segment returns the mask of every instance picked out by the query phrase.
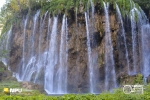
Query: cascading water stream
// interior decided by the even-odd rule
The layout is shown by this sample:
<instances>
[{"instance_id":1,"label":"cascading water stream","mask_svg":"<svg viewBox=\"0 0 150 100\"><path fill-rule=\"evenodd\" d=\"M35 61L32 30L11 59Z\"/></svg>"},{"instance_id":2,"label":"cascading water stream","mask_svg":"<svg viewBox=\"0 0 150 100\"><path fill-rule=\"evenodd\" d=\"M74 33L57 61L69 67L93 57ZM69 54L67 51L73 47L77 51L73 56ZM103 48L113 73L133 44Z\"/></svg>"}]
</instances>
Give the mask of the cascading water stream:
<instances>
[{"instance_id":1,"label":"cascading water stream","mask_svg":"<svg viewBox=\"0 0 150 100\"><path fill-rule=\"evenodd\" d=\"M34 71L33 72L34 69L32 65L35 61L35 57L33 57L34 53L34 35L35 33L37 20L39 15L40 11L37 11L37 12L34 17L33 20L34 25L33 26L33 30L32 35L30 39L31 43L29 43L33 45L29 47L29 48L25 45L27 41L26 38L26 28L27 24L26 26L28 18L28 16L26 19L24 23L25 23L24 26L24 36L23 39L24 37L23 46L23 60L22 65L23 67L20 66L20 67L17 73L16 74L16 79L17 77L18 81L22 81L25 80L30 81L31 76ZM26 47L28 50L30 48L31 51L29 57L30 60L26 63L24 56L25 55L25 51Z\"/></svg>"},{"instance_id":2,"label":"cascading water stream","mask_svg":"<svg viewBox=\"0 0 150 100\"><path fill-rule=\"evenodd\" d=\"M66 59L67 61L66 54L66 29L65 31L66 26L65 28L66 23L65 14L63 17L61 31L61 39L60 44L59 59L59 66L58 70L56 74L56 79L58 79L57 86L57 93L62 94L67 93L67 87L66 89L67 84L66 83L67 79L66 75L67 71L66 70L67 66L66 63L67 65Z\"/></svg>"},{"instance_id":3,"label":"cascading water stream","mask_svg":"<svg viewBox=\"0 0 150 100\"><path fill-rule=\"evenodd\" d=\"M65 20L66 24L66 28L65 26L66 32L66 37L65 35L66 39L65 37L66 42L65 40L66 46L66 55L65 56L66 60L65 58L66 62L65 60L66 64L64 65L66 65L65 69L63 70L65 70L64 74L65 72L64 77L65 75L64 88L65 88L64 93L65 93L69 92L67 91L68 81L68 24L67 20L68 22L67 18L67 16Z\"/></svg>"},{"instance_id":4,"label":"cascading water stream","mask_svg":"<svg viewBox=\"0 0 150 100\"><path fill-rule=\"evenodd\" d=\"M132 50L133 56L132 54L133 62L133 68L131 69L131 73L129 74L133 75L136 74L136 70L137 60L137 49L136 51L137 45L137 34L136 27L137 29L136 25L135 14L135 6L131 11L131 25L132 39Z\"/></svg>"},{"instance_id":5,"label":"cascading water stream","mask_svg":"<svg viewBox=\"0 0 150 100\"><path fill-rule=\"evenodd\" d=\"M92 1L93 0L90 0L90 2L92 9L92 21L94 18L94 5Z\"/></svg>"},{"instance_id":6,"label":"cascading water stream","mask_svg":"<svg viewBox=\"0 0 150 100\"><path fill-rule=\"evenodd\" d=\"M78 11L76 7L76 49L77 53L76 64L76 68L74 69L78 72L76 74L78 75L75 76L74 83L77 88L78 84L80 75L79 74L80 69L78 65L79 63L79 56L80 54L79 49L80 45L79 36L78 32L79 34L78 27L78 16L77 15Z\"/></svg>"},{"instance_id":7,"label":"cascading water stream","mask_svg":"<svg viewBox=\"0 0 150 100\"><path fill-rule=\"evenodd\" d=\"M89 23L88 17L86 11L85 14L86 27L87 41L88 57L88 62L89 72L89 76L90 80L89 78L90 82L90 92L93 93L93 78L94 80L93 73L93 68L92 63L91 50L90 39L89 28L88 21Z\"/></svg>"},{"instance_id":8,"label":"cascading water stream","mask_svg":"<svg viewBox=\"0 0 150 100\"><path fill-rule=\"evenodd\" d=\"M150 41L150 33L149 35L150 31L150 25L148 24L144 24L146 25L143 25L141 29L142 29L141 32L141 41L142 47L141 45L142 49L142 63L143 61L142 66L143 68L142 73L145 79L146 78L150 75L150 66L149 68L150 64L149 62L150 60L150 56L149 52L150 54L150 49L149 45Z\"/></svg>"},{"instance_id":9,"label":"cascading water stream","mask_svg":"<svg viewBox=\"0 0 150 100\"><path fill-rule=\"evenodd\" d=\"M88 52L87 50L88 54L88 64L89 76L90 92L91 93L98 93L101 91L97 89L97 83L99 79L98 78L98 74L99 74L98 69L98 65L97 61L98 59L98 53L97 55L96 46L95 49L91 50L93 49L91 47L95 45L95 43L96 43L94 38L94 34L93 34L95 30L94 23L94 5L92 1L93 0L90 0L91 8L92 9L91 14L92 17L90 18L89 15L90 12L88 10L88 13L85 13L86 28L87 38L87 44ZM92 33L92 35L91 37L90 33ZM90 24L90 19L91 19L91 23ZM92 39L91 38L92 36Z\"/></svg>"},{"instance_id":10,"label":"cascading water stream","mask_svg":"<svg viewBox=\"0 0 150 100\"><path fill-rule=\"evenodd\" d=\"M47 16L48 12L49 11L47 11L44 16L44 17L43 21L41 17L41 21L40 31L39 35L40 33L39 40L38 49L39 55L41 55L41 47L42 41L43 31L45 23L45 20ZM38 62L39 62L41 57L39 56L38 58Z\"/></svg>"},{"instance_id":11,"label":"cascading water stream","mask_svg":"<svg viewBox=\"0 0 150 100\"><path fill-rule=\"evenodd\" d=\"M8 38L7 35L5 36L4 34L8 34L6 33L2 34L1 36L0 45L0 51L6 50L6 47L7 41L3 39L5 38L6 40ZM7 62L6 58L2 57L0 60L1 62L2 60L3 64L7 66ZM5 44L5 45L4 46L4 44Z\"/></svg>"},{"instance_id":12,"label":"cascading water stream","mask_svg":"<svg viewBox=\"0 0 150 100\"><path fill-rule=\"evenodd\" d=\"M136 14L137 12L138 21L137 26L138 26L139 42L140 45L139 46L140 53L141 59L140 57L141 61L142 59L141 64L142 69L141 67L141 73L142 73L144 78L143 79L145 84L147 84L147 78L150 74L150 67L149 69L150 64L149 63L150 57L149 55L150 49L148 45L150 36L149 34L150 30L150 25L148 24L148 20L145 14L141 8L138 10L136 7L135 10Z\"/></svg>"},{"instance_id":13,"label":"cascading water stream","mask_svg":"<svg viewBox=\"0 0 150 100\"><path fill-rule=\"evenodd\" d=\"M47 53L47 62L48 60L45 70L45 78L44 87L47 93L50 94L63 94L67 93L67 64L68 56L67 52L68 48L68 33L67 22L67 18L65 18L65 14L62 21L61 34L60 43L60 47L58 51L58 47L57 36L58 36L57 31L58 18L56 17L54 17L53 25L52 28L51 37L49 45L49 51L44 52ZM49 21L50 23L50 18ZM50 31L49 28L48 30ZM50 25L49 23L48 25ZM58 57L59 55L59 59ZM52 60L49 60L50 59Z\"/></svg>"},{"instance_id":14,"label":"cascading water stream","mask_svg":"<svg viewBox=\"0 0 150 100\"><path fill-rule=\"evenodd\" d=\"M24 72L21 80L23 80L30 81L31 79L31 75L32 77L33 72L35 72L35 66L34 68L36 60L35 54L35 50L34 52L35 48L35 43L34 45L35 41L35 38L36 28L38 17L39 19L40 10L38 10L35 15L33 21L33 28L32 35L30 39L32 39L30 41L32 45L32 46L27 48L30 50L31 50L31 52L29 56L30 56L29 60L30 58L29 62L24 64L25 68L21 69L25 71Z\"/></svg>"},{"instance_id":15,"label":"cascading water stream","mask_svg":"<svg viewBox=\"0 0 150 100\"><path fill-rule=\"evenodd\" d=\"M38 10L33 19L33 24L34 22L33 27L31 41L32 45L31 48L31 56L30 54L31 57L35 56L35 50L34 52L35 46L35 35L37 28L36 29L38 18L39 18L40 10Z\"/></svg>"},{"instance_id":16,"label":"cascading water stream","mask_svg":"<svg viewBox=\"0 0 150 100\"><path fill-rule=\"evenodd\" d=\"M49 45L49 41L51 37L50 38L51 28L50 30L51 23L51 19L49 15L48 24L48 28L46 42L47 40L47 46L50 46ZM47 47L46 51L48 51L48 47Z\"/></svg>"},{"instance_id":17,"label":"cascading water stream","mask_svg":"<svg viewBox=\"0 0 150 100\"><path fill-rule=\"evenodd\" d=\"M28 16L27 16L24 22L23 36L24 37L23 42L23 46L22 59L22 68L19 70L21 70L20 73L23 73L25 68L25 51L26 47L25 49L26 43L26 29L28 20ZM21 81L22 79L23 81L23 77L22 74L20 74L17 79Z\"/></svg>"},{"instance_id":18,"label":"cascading water stream","mask_svg":"<svg viewBox=\"0 0 150 100\"><path fill-rule=\"evenodd\" d=\"M90 32L88 33L95 33L94 32L94 28L95 30L94 23L94 5L92 1L93 0L90 0L91 7L92 11L91 13L92 19L91 17L92 20L90 26L89 24L89 28L91 26L93 28L89 29ZM92 34L92 45L95 45L96 41L95 43L94 35ZM92 51L92 56L94 52L95 51ZM94 58L94 56L91 58L95 59L97 58ZM88 16L88 20L91 20L89 18Z\"/></svg>"},{"instance_id":19,"label":"cascading water stream","mask_svg":"<svg viewBox=\"0 0 150 100\"><path fill-rule=\"evenodd\" d=\"M46 54L43 55L44 58L41 57L41 47L43 40L42 42L43 35L43 31L45 23L45 20L47 16L48 12L49 11L47 11L44 16L44 19L41 18L40 32L39 35L40 33L39 38L38 51L38 60L36 64L34 65L36 68L36 73L37 71L34 81L34 83L36 83L38 76L41 71L41 69L43 66L45 61L42 60L46 60L46 56L45 58Z\"/></svg>"},{"instance_id":20,"label":"cascading water stream","mask_svg":"<svg viewBox=\"0 0 150 100\"><path fill-rule=\"evenodd\" d=\"M109 6L107 2L107 6L104 1L104 5L105 19L105 88L106 90L110 90L117 87L116 77L115 68L114 62L113 51L113 47L111 37L110 28L109 17L108 10Z\"/></svg>"},{"instance_id":21,"label":"cascading water stream","mask_svg":"<svg viewBox=\"0 0 150 100\"><path fill-rule=\"evenodd\" d=\"M6 50L9 50L10 48L10 40L12 33L12 26L11 26L9 31L7 33L7 39L6 46Z\"/></svg>"},{"instance_id":22,"label":"cascading water stream","mask_svg":"<svg viewBox=\"0 0 150 100\"><path fill-rule=\"evenodd\" d=\"M23 79L23 74L20 74L24 72L25 66L25 51L26 47L25 49L26 41L26 30L28 18L28 15L25 20L23 22L24 26L23 31L23 44L22 57L22 66L20 67L19 65L18 73L14 73L14 74L16 77L18 81L22 81Z\"/></svg>"},{"instance_id":23,"label":"cascading water stream","mask_svg":"<svg viewBox=\"0 0 150 100\"><path fill-rule=\"evenodd\" d=\"M12 35L12 24L10 28L8 31L9 32L4 33L1 37L1 45L0 49L3 51L4 49L7 53L8 52L7 56L8 54L9 56L9 52L11 45L11 40L10 42ZM1 61L5 64L3 65L8 65L8 60L7 58L2 58ZM8 66L8 70L10 70L10 67ZM5 35L6 33L6 37ZM5 40L6 38L6 42ZM2 38L3 38L3 39L2 40Z\"/></svg>"},{"instance_id":24,"label":"cascading water stream","mask_svg":"<svg viewBox=\"0 0 150 100\"><path fill-rule=\"evenodd\" d=\"M126 40L125 31L122 18L120 10L117 4L116 5L116 6L118 18L119 19L121 23L121 28L120 26L122 34L125 48L125 54L127 66L127 71L130 76L130 72L129 59L128 52Z\"/></svg>"},{"instance_id":25,"label":"cascading water stream","mask_svg":"<svg viewBox=\"0 0 150 100\"><path fill-rule=\"evenodd\" d=\"M51 37L49 45L48 58L47 57L48 61L47 66L46 65L45 72L45 77L43 78L45 78L44 82L45 80L44 85L45 91L49 94L57 93L57 91L55 85L56 83L54 81L54 76L55 70L53 69L57 66L58 60L58 53L57 46L58 48L57 37L57 30L58 18L56 17L54 17L53 25L52 28Z\"/></svg>"}]
</instances>

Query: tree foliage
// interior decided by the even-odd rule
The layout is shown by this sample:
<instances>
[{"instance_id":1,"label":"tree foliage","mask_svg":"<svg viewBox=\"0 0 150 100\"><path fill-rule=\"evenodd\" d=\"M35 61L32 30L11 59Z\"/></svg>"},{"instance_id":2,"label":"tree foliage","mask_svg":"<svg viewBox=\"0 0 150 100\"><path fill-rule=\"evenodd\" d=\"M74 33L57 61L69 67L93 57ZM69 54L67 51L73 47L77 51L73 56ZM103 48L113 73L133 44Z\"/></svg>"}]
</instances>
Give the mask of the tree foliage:
<instances>
[{"instance_id":1,"label":"tree foliage","mask_svg":"<svg viewBox=\"0 0 150 100\"><path fill-rule=\"evenodd\" d=\"M33 12L39 9L41 10L41 15L45 15L44 14L47 10L52 15L60 14L60 13L64 14L64 12L67 16L68 11L71 10L75 10L79 11L79 10L82 5L83 11L87 11L85 10L90 9L90 0L6 0L6 4L1 8L0 17L0 28L4 28L3 29L2 33L6 32L9 28L11 24L16 23L20 23L18 22L19 20L17 19L21 19L24 15L28 14L32 14L30 13ZM112 6L113 4L115 9L115 4L117 3L121 9L123 15L127 14L131 8L131 3L133 0L92 0L94 3L95 6L97 3L101 5L99 6L103 6L103 2L109 2ZM136 2L141 4L142 5L146 4L147 6L145 7L149 7L150 5L147 4L149 4L149 0L145 0L144 2L140 0L134 0Z\"/></svg>"},{"instance_id":2,"label":"tree foliage","mask_svg":"<svg viewBox=\"0 0 150 100\"><path fill-rule=\"evenodd\" d=\"M150 0L132 0L135 2L139 4L142 8L143 9L150 9Z\"/></svg>"}]
</instances>

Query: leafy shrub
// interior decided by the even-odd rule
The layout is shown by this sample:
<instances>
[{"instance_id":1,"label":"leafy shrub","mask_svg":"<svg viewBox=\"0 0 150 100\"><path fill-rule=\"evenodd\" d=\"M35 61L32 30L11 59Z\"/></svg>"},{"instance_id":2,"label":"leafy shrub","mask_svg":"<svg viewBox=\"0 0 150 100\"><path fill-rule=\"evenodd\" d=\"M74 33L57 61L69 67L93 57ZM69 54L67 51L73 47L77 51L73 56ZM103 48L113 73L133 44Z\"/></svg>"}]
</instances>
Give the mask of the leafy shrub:
<instances>
[{"instance_id":1,"label":"leafy shrub","mask_svg":"<svg viewBox=\"0 0 150 100\"><path fill-rule=\"evenodd\" d=\"M136 75L134 82L134 84L143 84L143 78L142 73L141 75L140 73Z\"/></svg>"}]
</instances>

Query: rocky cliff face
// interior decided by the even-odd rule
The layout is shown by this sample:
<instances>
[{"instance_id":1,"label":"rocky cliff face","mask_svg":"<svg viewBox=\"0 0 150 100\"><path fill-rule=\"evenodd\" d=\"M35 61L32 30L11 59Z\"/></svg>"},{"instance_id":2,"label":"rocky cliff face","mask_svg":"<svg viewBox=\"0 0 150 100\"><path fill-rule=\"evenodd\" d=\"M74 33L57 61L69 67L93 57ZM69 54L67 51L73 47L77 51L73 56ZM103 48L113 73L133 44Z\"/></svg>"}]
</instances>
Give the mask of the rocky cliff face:
<instances>
[{"instance_id":1,"label":"rocky cliff face","mask_svg":"<svg viewBox=\"0 0 150 100\"><path fill-rule=\"evenodd\" d=\"M89 74L88 61L87 46L86 25L84 13L78 13L77 15L77 19L74 11L71 11L68 17L68 63L67 61L68 67L67 73L68 85L68 92L76 92L78 93L83 92L87 92L89 88ZM9 65L12 71L18 73L24 73L18 70L23 66L22 62L23 54L23 46L26 45L25 52L24 50L24 55L26 59L25 62L29 62L30 57L29 57L32 51L31 48L34 41L34 51L36 56L39 52L42 53L46 50L49 45L50 37L51 31L49 35L48 33L48 29L49 15L47 15L44 21L44 16L40 18L41 17L38 17L36 26L35 27L35 33L34 37L32 36L34 23L33 21L33 17L28 18L28 22L25 31L26 35L24 35L24 19L22 19L22 23L19 27L14 25L12 29L11 46L9 62ZM103 11L97 10L95 11L94 20L94 26L92 26L92 19L90 14L90 18L89 29L91 37L91 46L93 54L93 55L97 56L96 63L96 65L92 67L98 67L98 73L97 78L98 76L97 86L96 86L99 90L103 91L104 90L105 70L105 45L104 47L105 39L104 41L105 35L105 15ZM113 54L114 54L115 65L116 77L117 82L120 83L124 80L124 77L128 76L127 71L127 67L125 55L124 41L123 40L120 28L120 21L117 20L117 16L114 12L110 10L109 13L111 37L114 50ZM130 20L127 18L124 19L127 40L128 44L127 45L129 53L129 58L132 63L132 52L131 35ZM58 33L57 40L58 44L60 44L61 29L62 23L62 19L63 15L58 15L58 22L57 31L58 29L57 35ZM44 75L42 73L41 75L41 79L39 80L43 81L41 84L44 84ZM137 73L140 72L139 67L137 67ZM33 73L32 77L35 77L35 73ZM43 26L41 26L42 21L44 22ZM52 24L51 22L50 29L52 29ZM39 47L39 43L41 43L40 50ZM39 39L39 38L42 33L41 39ZM53 21L53 19L51 16L51 21ZM26 40L25 44L24 45L24 40ZM140 67L140 64L136 65ZM33 38L35 40L32 42ZM44 69L44 67L46 66L42 65ZM139 58L138 61L140 63ZM35 62L39 63L37 61L37 60ZM31 81L33 81L32 79L31 77ZM57 66L56 69L54 70L57 70ZM48 42L47 40L48 37Z\"/></svg>"}]
</instances>

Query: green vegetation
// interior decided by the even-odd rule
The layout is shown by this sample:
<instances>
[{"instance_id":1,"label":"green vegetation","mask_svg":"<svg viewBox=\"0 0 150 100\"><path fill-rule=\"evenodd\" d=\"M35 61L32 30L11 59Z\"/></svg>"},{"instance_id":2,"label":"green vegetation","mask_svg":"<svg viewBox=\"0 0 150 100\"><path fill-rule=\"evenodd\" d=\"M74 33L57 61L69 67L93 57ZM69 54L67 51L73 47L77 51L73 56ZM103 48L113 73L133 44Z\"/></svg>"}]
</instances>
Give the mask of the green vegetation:
<instances>
[{"instance_id":1,"label":"green vegetation","mask_svg":"<svg viewBox=\"0 0 150 100\"><path fill-rule=\"evenodd\" d=\"M6 50L1 50L0 55L0 59L5 58L9 57L8 56L8 51Z\"/></svg>"},{"instance_id":2,"label":"green vegetation","mask_svg":"<svg viewBox=\"0 0 150 100\"><path fill-rule=\"evenodd\" d=\"M4 68L0 67L0 72L3 72L4 70Z\"/></svg>"},{"instance_id":3,"label":"green vegetation","mask_svg":"<svg viewBox=\"0 0 150 100\"><path fill-rule=\"evenodd\" d=\"M3 96L7 96L5 97L12 95L26 96L28 96L35 95L35 96L40 94L41 93L37 90L31 90L25 89L21 87L21 83L14 80L8 80L10 81L4 80L6 81L1 81L0 84L0 97ZM4 92L4 88L6 88L10 89L10 88L14 89L15 88L22 89L22 93L10 93L12 94L8 93L4 93L3 90ZM0 99L1 100L1 97Z\"/></svg>"},{"instance_id":4,"label":"green vegetation","mask_svg":"<svg viewBox=\"0 0 150 100\"><path fill-rule=\"evenodd\" d=\"M5 71L5 67L6 67L0 60L0 74L4 72ZM1 55L0 54L0 56L1 56ZM0 59L1 59L1 58L0 57Z\"/></svg>"},{"instance_id":5,"label":"green vegetation","mask_svg":"<svg viewBox=\"0 0 150 100\"><path fill-rule=\"evenodd\" d=\"M7 32L10 28L11 25L15 25L20 24L21 19L28 14L28 15L32 15L33 13L39 9L41 10L41 17L48 10L50 15L65 14L64 13L68 16L70 11L76 11L76 10L81 12L81 8L83 12L90 8L90 1L88 0L6 0L6 4L1 8L0 17L0 28L3 28L2 33L3 33ZM128 14L131 7L130 5L130 0L93 0L95 6L96 4L100 7L98 8L101 9L103 8L103 1L105 2L109 2L115 9L115 5L116 3L122 8L121 11L123 15ZM131 1L132 3L133 1L131 0Z\"/></svg>"},{"instance_id":6,"label":"green vegetation","mask_svg":"<svg viewBox=\"0 0 150 100\"><path fill-rule=\"evenodd\" d=\"M134 82L134 84L143 84L143 75L139 73L139 74L136 75Z\"/></svg>"},{"instance_id":7,"label":"green vegetation","mask_svg":"<svg viewBox=\"0 0 150 100\"><path fill-rule=\"evenodd\" d=\"M122 88L115 89L113 92L104 92L98 95L90 94L67 94L60 96L51 96L45 95L40 93L39 91L35 90L29 92L25 92L13 94L11 93L12 94L7 94L3 93L3 89L6 88L21 88L21 86L19 82L15 81L9 81L5 80L0 83L0 100L149 100L150 98L150 84L144 86L144 93L142 94L135 92L137 93L126 94L124 93ZM136 84L143 84L141 83L142 81L142 75L140 74L138 74L135 79ZM24 92L24 89L23 90Z\"/></svg>"},{"instance_id":8,"label":"green vegetation","mask_svg":"<svg viewBox=\"0 0 150 100\"><path fill-rule=\"evenodd\" d=\"M98 95L90 94L68 94L61 96L48 96L43 94L39 94L28 96L24 95L18 96L20 95L6 95L4 94L0 96L0 99L3 100L149 100L150 98L150 85L147 85L146 89L144 89L144 93L142 94L137 94L133 93L129 94L124 94L122 90L123 89L117 89L113 91L115 92L111 93L107 92L108 93L102 93Z\"/></svg>"},{"instance_id":9,"label":"green vegetation","mask_svg":"<svg viewBox=\"0 0 150 100\"><path fill-rule=\"evenodd\" d=\"M4 88L20 88L21 86L19 82L10 80L11 81L1 81L0 84L0 91L3 91Z\"/></svg>"},{"instance_id":10,"label":"green vegetation","mask_svg":"<svg viewBox=\"0 0 150 100\"><path fill-rule=\"evenodd\" d=\"M143 9L150 9L150 0L132 0L135 2L139 4L142 8Z\"/></svg>"}]
</instances>

